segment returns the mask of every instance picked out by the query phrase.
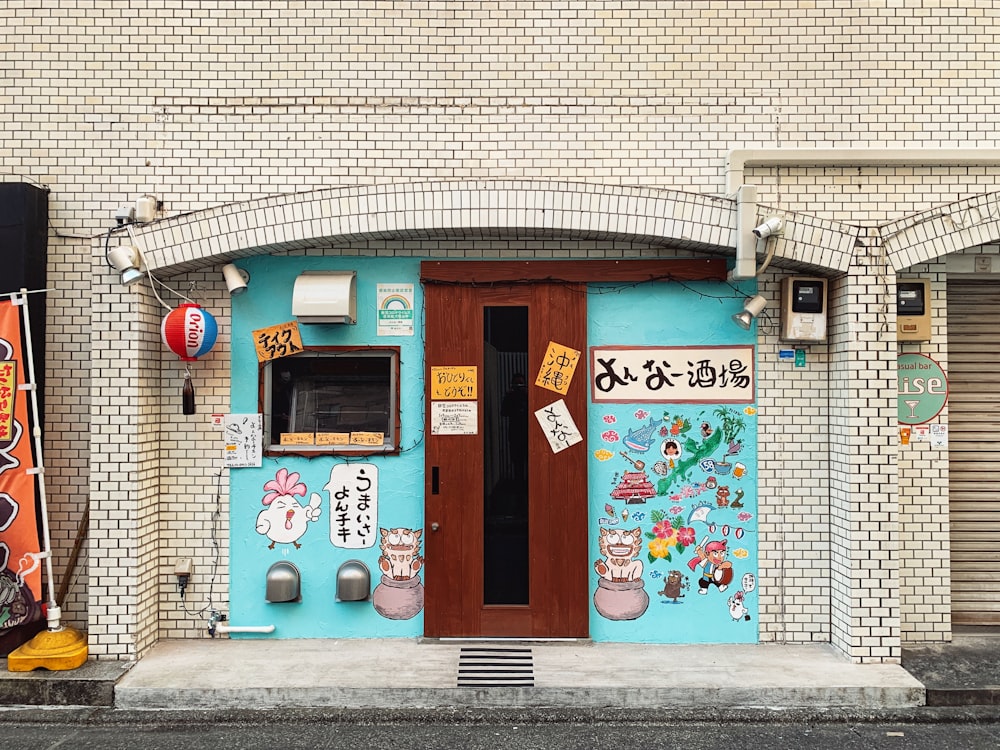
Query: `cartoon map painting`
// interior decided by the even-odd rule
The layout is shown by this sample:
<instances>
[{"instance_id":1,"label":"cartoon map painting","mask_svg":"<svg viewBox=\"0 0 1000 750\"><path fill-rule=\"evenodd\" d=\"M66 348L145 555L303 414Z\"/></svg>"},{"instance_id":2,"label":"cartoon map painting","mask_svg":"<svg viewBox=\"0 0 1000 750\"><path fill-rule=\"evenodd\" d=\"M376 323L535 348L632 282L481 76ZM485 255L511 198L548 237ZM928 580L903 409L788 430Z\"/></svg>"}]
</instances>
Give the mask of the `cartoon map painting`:
<instances>
[{"instance_id":1,"label":"cartoon map painting","mask_svg":"<svg viewBox=\"0 0 1000 750\"><path fill-rule=\"evenodd\" d=\"M594 606L598 618L592 622L594 638L656 642L756 642L757 634L756 431L756 408L742 405L645 405L605 404L591 432L591 513L598 521L592 543Z\"/></svg>"}]
</instances>

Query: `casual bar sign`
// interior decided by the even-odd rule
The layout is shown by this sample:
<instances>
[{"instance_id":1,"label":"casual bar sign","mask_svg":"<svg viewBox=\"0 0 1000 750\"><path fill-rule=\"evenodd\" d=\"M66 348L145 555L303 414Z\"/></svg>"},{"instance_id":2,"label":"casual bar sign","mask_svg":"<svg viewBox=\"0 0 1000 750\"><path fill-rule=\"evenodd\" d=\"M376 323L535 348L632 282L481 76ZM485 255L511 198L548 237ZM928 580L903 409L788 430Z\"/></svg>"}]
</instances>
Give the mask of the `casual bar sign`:
<instances>
[{"instance_id":1,"label":"casual bar sign","mask_svg":"<svg viewBox=\"0 0 1000 750\"><path fill-rule=\"evenodd\" d=\"M916 353L904 353L897 356L898 392L898 421L902 424L913 425L926 423L935 418L942 410L947 402L948 388L947 378L939 364L927 356Z\"/></svg>"},{"instance_id":2,"label":"casual bar sign","mask_svg":"<svg viewBox=\"0 0 1000 750\"><path fill-rule=\"evenodd\" d=\"M618 346L591 347L591 390L593 402L624 403L752 403L755 397L754 346L672 347Z\"/></svg>"}]
</instances>

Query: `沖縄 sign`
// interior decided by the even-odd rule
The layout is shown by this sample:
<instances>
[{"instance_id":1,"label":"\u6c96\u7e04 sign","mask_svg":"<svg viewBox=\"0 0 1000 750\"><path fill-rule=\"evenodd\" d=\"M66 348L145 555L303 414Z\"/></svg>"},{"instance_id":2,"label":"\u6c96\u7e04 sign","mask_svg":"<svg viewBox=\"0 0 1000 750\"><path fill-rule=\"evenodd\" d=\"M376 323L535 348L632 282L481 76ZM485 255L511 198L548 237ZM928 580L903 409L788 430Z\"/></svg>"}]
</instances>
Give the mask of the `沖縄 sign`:
<instances>
[{"instance_id":1,"label":"\u6c96\u7e04 sign","mask_svg":"<svg viewBox=\"0 0 1000 750\"><path fill-rule=\"evenodd\" d=\"M926 423L935 418L941 411L947 401L948 391L947 378L940 365L925 355L914 353L899 354L897 361L898 389L898 419L901 424L913 425Z\"/></svg>"}]
</instances>

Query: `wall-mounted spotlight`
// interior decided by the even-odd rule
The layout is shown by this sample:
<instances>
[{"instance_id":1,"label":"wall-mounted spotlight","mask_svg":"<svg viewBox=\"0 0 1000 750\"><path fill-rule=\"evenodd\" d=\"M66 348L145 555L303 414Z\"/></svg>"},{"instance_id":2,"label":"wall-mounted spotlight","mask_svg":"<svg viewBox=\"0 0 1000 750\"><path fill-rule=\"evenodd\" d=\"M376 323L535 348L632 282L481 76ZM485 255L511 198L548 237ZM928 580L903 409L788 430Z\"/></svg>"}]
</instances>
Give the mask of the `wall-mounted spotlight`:
<instances>
[{"instance_id":1,"label":"wall-mounted spotlight","mask_svg":"<svg viewBox=\"0 0 1000 750\"><path fill-rule=\"evenodd\" d=\"M120 245L108 251L107 260L110 265L120 272L122 284L128 286L138 282L144 275L140 269L141 259L137 248L130 245Z\"/></svg>"},{"instance_id":2,"label":"wall-mounted spotlight","mask_svg":"<svg viewBox=\"0 0 1000 750\"><path fill-rule=\"evenodd\" d=\"M224 278L229 292L233 297L242 294L247 291L250 276L248 272L232 264L227 264L222 269Z\"/></svg>"},{"instance_id":3,"label":"wall-mounted spotlight","mask_svg":"<svg viewBox=\"0 0 1000 750\"><path fill-rule=\"evenodd\" d=\"M753 234L759 239L765 239L773 235L780 234L783 228L783 220L779 217L769 217L766 221L752 230Z\"/></svg>"},{"instance_id":4,"label":"wall-mounted spotlight","mask_svg":"<svg viewBox=\"0 0 1000 750\"><path fill-rule=\"evenodd\" d=\"M756 295L747 299L744 304L742 311L732 316L732 320L744 330L749 330L754 319L766 308L768 301L762 295Z\"/></svg>"}]
</instances>

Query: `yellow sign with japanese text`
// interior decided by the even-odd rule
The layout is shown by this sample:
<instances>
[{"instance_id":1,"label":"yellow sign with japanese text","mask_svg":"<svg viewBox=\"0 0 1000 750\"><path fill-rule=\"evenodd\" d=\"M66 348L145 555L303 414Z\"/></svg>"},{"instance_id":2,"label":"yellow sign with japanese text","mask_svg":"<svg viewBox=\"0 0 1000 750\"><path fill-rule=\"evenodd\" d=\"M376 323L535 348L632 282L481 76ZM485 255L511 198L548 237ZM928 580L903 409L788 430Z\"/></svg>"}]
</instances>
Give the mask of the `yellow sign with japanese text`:
<instances>
[{"instance_id":1,"label":"yellow sign with japanese text","mask_svg":"<svg viewBox=\"0 0 1000 750\"><path fill-rule=\"evenodd\" d=\"M280 433L280 445L311 445L315 444L315 433Z\"/></svg>"},{"instance_id":2,"label":"yellow sign with japanese text","mask_svg":"<svg viewBox=\"0 0 1000 750\"><path fill-rule=\"evenodd\" d=\"M258 361L263 362L293 355L303 351L303 346L297 321L292 321L265 328L252 331Z\"/></svg>"},{"instance_id":3,"label":"yellow sign with japanese text","mask_svg":"<svg viewBox=\"0 0 1000 750\"><path fill-rule=\"evenodd\" d=\"M477 386L478 378L476 366L440 366L431 368L431 400L477 400Z\"/></svg>"},{"instance_id":4,"label":"yellow sign with japanese text","mask_svg":"<svg viewBox=\"0 0 1000 750\"><path fill-rule=\"evenodd\" d=\"M563 345L550 341L534 385L565 395L567 393L582 352Z\"/></svg>"},{"instance_id":5,"label":"yellow sign with japanese text","mask_svg":"<svg viewBox=\"0 0 1000 750\"><path fill-rule=\"evenodd\" d=\"M384 433L380 432L352 432L350 435L350 444L354 445L373 446L381 446L384 442Z\"/></svg>"},{"instance_id":6,"label":"yellow sign with japanese text","mask_svg":"<svg viewBox=\"0 0 1000 750\"><path fill-rule=\"evenodd\" d=\"M340 433L320 432L316 434L316 445L324 446L339 445L346 445L350 444L350 433Z\"/></svg>"}]
</instances>

